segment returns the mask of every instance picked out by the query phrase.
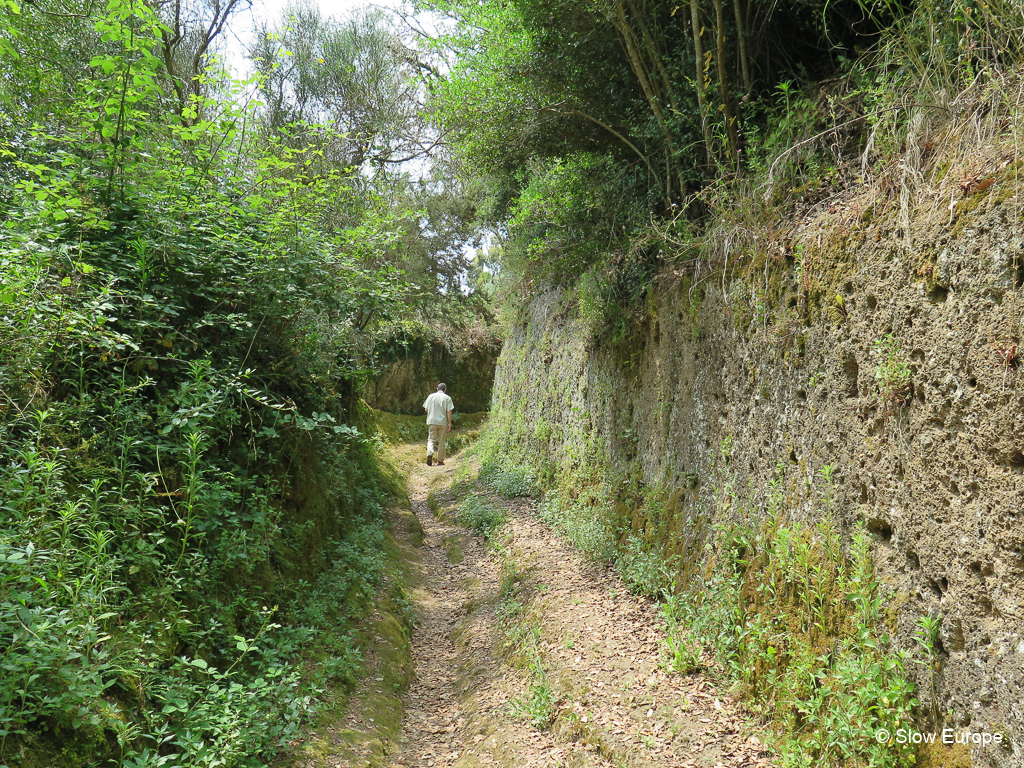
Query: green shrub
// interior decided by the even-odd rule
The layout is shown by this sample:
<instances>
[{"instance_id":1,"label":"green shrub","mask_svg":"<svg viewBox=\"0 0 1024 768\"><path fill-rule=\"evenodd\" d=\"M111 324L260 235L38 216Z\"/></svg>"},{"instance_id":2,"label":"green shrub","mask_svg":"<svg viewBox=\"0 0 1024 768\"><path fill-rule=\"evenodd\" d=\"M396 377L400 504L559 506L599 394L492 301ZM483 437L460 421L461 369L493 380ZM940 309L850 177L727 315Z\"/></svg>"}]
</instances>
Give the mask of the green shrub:
<instances>
[{"instance_id":1,"label":"green shrub","mask_svg":"<svg viewBox=\"0 0 1024 768\"><path fill-rule=\"evenodd\" d=\"M578 501L570 503L565 503L552 493L537 508L539 517L557 530L564 536L583 554L590 559L601 562L612 561L615 550L610 528L599 512L600 507Z\"/></svg>"},{"instance_id":2,"label":"green shrub","mask_svg":"<svg viewBox=\"0 0 1024 768\"><path fill-rule=\"evenodd\" d=\"M325 657L323 680L352 681L361 663L350 632L378 585L384 513L373 453L354 422L355 385L367 374L368 316L386 321L408 289L396 270L377 259L392 237L383 216L340 171L308 176L304 156L277 142L254 144L256 131L237 131L258 118L228 95L195 104L203 116L185 125L160 97L153 77L160 30L151 5L114 1L82 19L105 42L80 82L69 84L63 126L4 124L19 146L4 145L0 272L0 760L45 757L57 768L104 764L244 767L262 765L309 720L318 688L300 679L304 653ZM339 233L341 219L359 235Z\"/></svg>"},{"instance_id":3,"label":"green shrub","mask_svg":"<svg viewBox=\"0 0 1024 768\"><path fill-rule=\"evenodd\" d=\"M456 518L460 524L470 528L476 532L488 538L507 521L504 510L494 506L478 495L472 495L462 501L456 509Z\"/></svg>"},{"instance_id":4,"label":"green shrub","mask_svg":"<svg viewBox=\"0 0 1024 768\"><path fill-rule=\"evenodd\" d=\"M481 467L479 474L480 479L490 488L508 498L537 496L539 492L536 476L531 469L523 465L514 465L507 462L490 459L485 459Z\"/></svg>"},{"instance_id":5,"label":"green shrub","mask_svg":"<svg viewBox=\"0 0 1024 768\"><path fill-rule=\"evenodd\" d=\"M850 765L895 768L912 764L913 746L879 742L873 737L878 730L910 727L916 701L906 673L904 655L895 651L880 629L883 625L881 586L875 581L867 536L859 533L849 555L844 554L835 528L827 520L815 527L779 525L770 513L759 530L735 525L718 528L708 546L709 561L705 573L669 597L661 611L667 632L667 650L671 663L687 671L699 662L700 650L692 648L693 638L700 638L728 675L741 683L754 708L783 727L776 744L784 766L802 766L811 761L827 765Z\"/></svg>"},{"instance_id":6,"label":"green shrub","mask_svg":"<svg viewBox=\"0 0 1024 768\"><path fill-rule=\"evenodd\" d=\"M662 554L646 547L640 537L630 535L616 553L615 564L618 572L634 593L658 598L666 587L669 581L667 568Z\"/></svg>"}]
</instances>

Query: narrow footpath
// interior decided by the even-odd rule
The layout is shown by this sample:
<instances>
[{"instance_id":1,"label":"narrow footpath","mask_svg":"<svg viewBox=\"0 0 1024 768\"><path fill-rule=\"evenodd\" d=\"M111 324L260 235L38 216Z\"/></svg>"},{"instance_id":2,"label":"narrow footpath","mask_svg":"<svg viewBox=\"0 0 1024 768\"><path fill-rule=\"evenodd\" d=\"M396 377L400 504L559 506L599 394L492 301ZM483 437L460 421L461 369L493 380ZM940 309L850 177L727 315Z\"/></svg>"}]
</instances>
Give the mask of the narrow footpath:
<instances>
[{"instance_id":1,"label":"narrow footpath","mask_svg":"<svg viewBox=\"0 0 1024 768\"><path fill-rule=\"evenodd\" d=\"M456 456L443 467L413 466L408 481L413 510L423 529L422 583L410 591L418 621L412 639L415 680L403 698L405 714L399 739L386 750L385 765L395 768L500 766L581 768L588 766L701 768L770 766L774 762L739 709L704 676L671 673L664 662L656 605L632 595L612 569L585 561L562 540L557 533L534 516L530 499L502 499L481 488L469 459ZM455 508L468 493L503 513L507 522L491 535L491 543L455 523Z\"/></svg>"}]
</instances>

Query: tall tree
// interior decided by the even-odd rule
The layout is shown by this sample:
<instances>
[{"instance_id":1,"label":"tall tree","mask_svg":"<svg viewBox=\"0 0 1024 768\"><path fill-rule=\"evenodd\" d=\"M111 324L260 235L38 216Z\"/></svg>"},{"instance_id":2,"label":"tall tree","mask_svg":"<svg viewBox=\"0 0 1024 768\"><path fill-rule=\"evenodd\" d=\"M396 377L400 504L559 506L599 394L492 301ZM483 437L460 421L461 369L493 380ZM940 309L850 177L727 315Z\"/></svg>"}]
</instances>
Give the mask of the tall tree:
<instances>
[{"instance_id":1,"label":"tall tree","mask_svg":"<svg viewBox=\"0 0 1024 768\"><path fill-rule=\"evenodd\" d=\"M261 25L251 56L261 77L260 90L265 105L266 125L271 132L286 133L305 123L329 126L334 135L324 148L333 164L357 168L365 164L379 171L386 166L401 164L425 155L436 141L421 116L423 104L415 57L402 41L387 15L374 9L360 10L341 20L323 16L318 6L307 1L287 6L279 23Z\"/></svg>"},{"instance_id":2,"label":"tall tree","mask_svg":"<svg viewBox=\"0 0 1024 768\"><path fill-rule=\"evenodd\" d=\"M161 30L160 51L167 78L176 97L175 111L189 124L201 119L202 99L206 92L206 72L224 37L231 19L244 7L251 6L252 0L155 0L165 27Z\"/></svg>"}]
</instances>

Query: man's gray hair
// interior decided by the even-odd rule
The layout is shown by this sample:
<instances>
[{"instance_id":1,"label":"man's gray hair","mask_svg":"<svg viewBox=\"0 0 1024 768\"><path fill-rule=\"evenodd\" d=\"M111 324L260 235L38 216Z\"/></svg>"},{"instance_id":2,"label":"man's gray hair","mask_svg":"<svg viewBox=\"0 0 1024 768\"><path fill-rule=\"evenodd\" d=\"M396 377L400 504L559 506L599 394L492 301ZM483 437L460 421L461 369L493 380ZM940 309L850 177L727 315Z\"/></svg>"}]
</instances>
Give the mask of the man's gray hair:
<instances>
[{"instance_id":1,"label":"man's gray hair","mask_svg":"<svg viewBox=\"0 0 1024 768\"><path fill-rule=\"evenodd\" d=\"M438 387L438 391L441 391L446 392L447 387L445 383L439 383Z\"/></svg>"}]
</instances>

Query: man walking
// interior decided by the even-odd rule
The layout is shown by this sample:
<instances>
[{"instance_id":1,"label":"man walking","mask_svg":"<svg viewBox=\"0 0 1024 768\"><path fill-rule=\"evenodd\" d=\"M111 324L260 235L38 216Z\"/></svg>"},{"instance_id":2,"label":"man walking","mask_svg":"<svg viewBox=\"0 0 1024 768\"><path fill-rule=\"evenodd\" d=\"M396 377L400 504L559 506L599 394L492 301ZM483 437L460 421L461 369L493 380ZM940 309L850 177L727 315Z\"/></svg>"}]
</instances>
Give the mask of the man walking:
<instances>
[{"instance_id":1,"label":"man walking","mask_svg":"<svg viewBox=\"0 0 1024 768\"><path fill-rule=\"evenodd\" d=\"M428 436L427 449L427 466L432 465L436 446L437 462L439 466L444 465L445 453L445 444L447 432L451 430L451 419L454 406L451 397L446 394L447 385L441 382L438 386L437 391L428 396L423 405L427 413Z\"/></svg>"}]
</instances>

